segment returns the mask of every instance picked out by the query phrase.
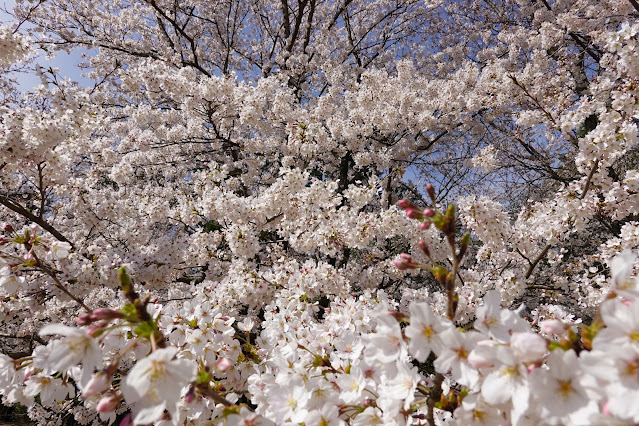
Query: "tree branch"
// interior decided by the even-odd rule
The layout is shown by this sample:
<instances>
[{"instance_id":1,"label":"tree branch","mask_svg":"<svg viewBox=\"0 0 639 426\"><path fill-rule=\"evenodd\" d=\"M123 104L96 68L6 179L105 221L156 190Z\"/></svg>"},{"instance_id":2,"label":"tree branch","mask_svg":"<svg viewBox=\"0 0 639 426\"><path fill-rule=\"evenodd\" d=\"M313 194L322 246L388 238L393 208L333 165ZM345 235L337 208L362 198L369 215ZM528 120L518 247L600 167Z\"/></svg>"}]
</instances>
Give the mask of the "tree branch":
<instances>
[{"instance_id":1,"label":"tree branch","mask_svg":"<svg viewBox=\"0 0 639 426\"><path fill-rule=\"evenodd\" d=\"M537 265L546 255L552 246L549 244L544 247L544 248L540 254L530 263L529 267L526 272L525 277L526 279L529 278L532 273Z\"/></svg>"},{"instance_id":2,"label":"tree branch","mask_svg":"<svg viewBox=\"0 0 639 426\"><path fill-rule=\"evenodd\" d=\"M15 203L6 196L0 195L0 203L9 209L18 214L35 223L47 231L57 239L61 241L69 243L75 250L75 245L67 238L58 231L51 225L45 221L42 217L38 217L23 207Z\"/></svg>"}]
</instances>

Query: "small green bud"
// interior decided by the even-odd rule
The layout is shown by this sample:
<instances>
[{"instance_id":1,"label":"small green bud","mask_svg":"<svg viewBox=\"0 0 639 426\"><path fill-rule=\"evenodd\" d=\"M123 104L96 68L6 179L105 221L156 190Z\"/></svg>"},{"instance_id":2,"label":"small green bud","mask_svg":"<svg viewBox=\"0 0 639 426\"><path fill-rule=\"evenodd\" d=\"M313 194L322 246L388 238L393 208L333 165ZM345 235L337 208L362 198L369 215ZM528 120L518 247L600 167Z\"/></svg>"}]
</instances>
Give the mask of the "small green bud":
<instances>
[{"instance_id":1,"label":"small green bud","mask_svg":"<svg viewBox=\"0 0 639 426\"><path fill-rule=\"evenodd\" d=\"M463 234L461 239L459 252L458 259L462 258L466 252L470 242L470 232L468 231Z\"/></svg>"},{"instance_id":2,"label":"small green bud","mask_svg":"<svg viewBox=\"0 0 639 426\"><path fill-rule=\"evenodd\" d=\"M122 289L124 293L130 293L133 289L133 285L132 281L130 277L127 273L126 271L126 267L122 266L119 270L118 274L119 280L122 286Z\"/></svg>"},{"instance_id":3,"label":"small green bud","mask_svg":"<svg viewBox=\"0 0 639 426\"><path fill-rule=\"evenodd\" d=\"M437 264L431 268L429 268L430 271L437 280L443 283L446 279L448 274L448 271L444 266Z\"/></svg>"}]
</instances>

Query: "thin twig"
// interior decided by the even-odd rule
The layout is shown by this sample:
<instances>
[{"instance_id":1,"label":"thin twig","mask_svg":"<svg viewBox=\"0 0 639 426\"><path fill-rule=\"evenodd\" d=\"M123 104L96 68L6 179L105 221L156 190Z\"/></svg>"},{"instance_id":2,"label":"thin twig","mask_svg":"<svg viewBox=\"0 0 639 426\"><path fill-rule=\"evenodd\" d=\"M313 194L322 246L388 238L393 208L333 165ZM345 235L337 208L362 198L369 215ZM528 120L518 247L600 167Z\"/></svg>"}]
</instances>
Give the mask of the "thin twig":
<instances>
[{"instance_id":1,"label":"thin twig","mask_svg":"<svg viewBox=\"0 0 639 426\"><path fill-rule=\"evenodd\" d=\"M445 377L440 373L436 373L430 392L427 405L428 409L427 414L427 421L430 426L435 426L434 413L435 404L440 401L442 393L442 384Z\"/></svg>"},{"instance_id":2,"label":"thin twig","mask_svg":"<svg viewBox=\"0 0 639 426\"><path fill-rule=\"evenodd\" d=\"M76 302L83 308L88 312L92 311L84 302L75 296L67 290L57 277L54 271L46 265L44 264L33 254L37 262L37 266L54 280L55 286Z\"/></svg>"},{"instance_id":3,"label":"thin twig","mask_svg":"<svg viewBox=\"0 0 639 426\"><path fill-rule=\"evenodd\" d=\"M594 163L592 168L588 176L583 190L581 195L579 199L582 200L584 199L587 193L590 188L592 179L594 175L598 168L599 162L598 158Z\"/></svg>"},{"instance_id":4,"label":"thin twig","mask_svg":"<svg viewBox=\"0 0 639 426\"><path fill-rule=\"evenodd\" d=\"M532 273L537 265L546 255L552 246L549 244L544 247L544 248L540 254L531 262L529 267L526 272L525 277L526 279L529 278Z\"/></svg>"}]
</instances>

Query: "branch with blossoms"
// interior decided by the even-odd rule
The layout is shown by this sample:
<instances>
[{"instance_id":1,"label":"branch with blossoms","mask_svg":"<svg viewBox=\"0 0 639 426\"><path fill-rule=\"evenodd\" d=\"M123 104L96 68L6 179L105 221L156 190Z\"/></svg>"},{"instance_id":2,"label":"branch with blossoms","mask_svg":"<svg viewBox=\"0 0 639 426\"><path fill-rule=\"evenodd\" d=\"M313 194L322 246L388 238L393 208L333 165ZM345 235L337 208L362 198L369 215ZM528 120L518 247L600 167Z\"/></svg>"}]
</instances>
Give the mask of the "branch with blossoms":
<instances>
[{"instance_id":1,"label":"branch with blossoms","mask_svg":"<svg viewBox=\"0 0 639 426\"><path fill-rule=\"evenodd\" d=\"M142 299L124 266L117 271L123 294L128 301L121 310L98 309L78 317L76 321L79 326L89 326L89 334L94 337L105 336L113 330L122 327L130 327L136 337L129 345L133 347L138 339L147 339L151 344L151 354L141 360L130 370L126 373L126 378L120 381L120 389L109 389L110 383L109 379L116 371L121 375L125 375L118 368L121 356L126 355L126 348L104 371L95 373L83 392L84 397L106 392L98 406L98 412L106 412L115 410L124 398L125 403L135 405L134 422L143 424L156 421L166 409L171 417L175 418L177 414L174 407L178 402L180 395L175 393L174 387L190 384L190 389L186 399L194 399L195 392L229 408L235 404L222 397L210 384L213 378L208 367L202 364L198 370L192 361L185 359L174 359L180 350L176 347L167 345L167 339L158 325L159 317L153 317L148 311L149 297ZM223 370L230 366L218 361L214 367ZM121 324L113 324L113 320L120 320ZM159 405L156 392L161 395ZM154 389L150 395L149 389Z\"/></svg>"},{"instance_id":2,"label":"branch with blossoms","mask_svg":"<svg viewBox=\"0 0 639 426\"><path fill-rule=\"evenodd\" d=\"M435 190L432 184L427 184L426 190L433 206L422 209L406 199L399 201L399 206L404 209L409 218L419 221L419 229L423 231L428 229L433 225L442 233L448 245L450 252L450 262L452 266L450 272L445 266L435 263L432 258L429 247L423 240L419 240L419 246L423 253L428 257L432 264L427 265L414 261L410 255L403 253L393 262L399 270L414 269L428 269L439 283L440 282L445 291L447 302L446 316L450 321L454 320L459 298L456 292L456 280L460 264L468 248L470 241L470 231L465 232L462 236L459 245L456 244L456 223L455 206L451 203L444 213L437 210ZM441 386L445 376L441 373L436 373L431 388L427 392L427 404L428 410L426 419L430 425L435 425L434 410L437 403L442 408L442 390ZM444 403L449 400L444 399Z\"/></svg>"},{"instance_id":3,"label":"branch with blossoms","mask_svg":"<svg viewBox=\"0 0 639 426\"><path fill-rule=\"evenodd\" d=\"M430 266L416 261L403 252L394 262L398 269L428 269L443 286L448 299L446 320L439 319L426 304L410 304L410 316L390 312L399 322L409 324L402 333L403 339L408 340L408 352L421 363L434 353L435 375L429 385L419 384L414 388L426 396L427 413L422 417L414 411L413 418L425 418L429 425L435 425L446 410L457 418L483 422L488 418L497 419L510 418L515 425L535 400L542 405L544 411L557 418L569 415L585 405L596 383L607 382L610 378L601 378L594 381L566 371L569 365L590 364L598 356L614 353L615 344L633 341L636 331L622 333L614 327L620 317L636 310L639 293L639 281L632 277L632 267L637 261L636 255L626 252L614 259L611 266L613 287L591 324L578 326L553 319L541 320L536 331L515 312L500 308L499 292L489 291L484 298L484 304L476 310L476 318L473 328L463 333L454 328L453 321L457 298L456 290L451 291L450 273L438 266ZM444 215L429 207L422 209L406 199L399 202L409 218L420 221L419 228L426 231L433 223L450 244L454 272L468 246L470 234L466 232L461 239L459 250L454 249L453 206L449 206ZM613 415L627 418L635 412L609 398L603 410L603 417L592 410L587 418L600 419ZM633 343L633 355L622 355L623 361L614 361L615 365L636 365L638 350ZM631 370L619 371L609 370L612 375L635 375L633 366ZM421 239L418 246L432 262L428 248ZM505 403L511 404L511 412L492 408ZM452 379L448 394L442 393L442 385ZM434 202L434 188L429 185L427 191ZM554 397L570 407L555 405ZM543 393L533 398L533 389ZM415 408L423 405L416 401ZM571 422L580 417L571 417ZM454 388L455 383L463 387Z\"/></svg>"},{"instance_id":4,"label":"branch with blossoms","mask_svg":"<svg viewBox=\"0 0 639 426\"><path fill-rule=\"evenodd\" d=\"M456 234L456 223L455 206L451 203L443 213L437 210L435 192L434 187L429 183L426 188L433 205L422 209L406 199L399 201L399 206L404 209L408 217L420 222L418 226L420 230L427 230L433 225L443 234L450 251L450 256L449 260L452 266L450 271L444 266L433 261L428 245L422 240L419 241L419 247L430 260L432 265L423 264L415 261L409 254L403 253L393 262L399 270L414 269L426 269L430 271L438 282L442 285L446 293L447 301L447 318L454 320L458 300L458 296L455 291L455 284L461 262L470 242L470 232L465 232L462 236L458 246L455 240Z\"/></svg>"},{"instance_id":5,"label":"branch with blossoms","mask_svg":"<svg viewBox=\"0 0 639 426\"><path fill-rule=\"evenodd\" d=\"M50 244L45 243L41 237L37 235L38 227L34 224L29 229L25 229L23 234L18 235L10 224L4 224L2 231L10 238L1 238L0 245L4 245L12 242L24 250L24 259L17 260L10 264L11 270L18 270L24 268L31 268L41 271L53 280L53 285L73 300L81 307L87 311L90 311L83 301L70 292L58 277L57 271L39 256L36 248L41 246L44 250L44 255L52 260L66 258L73 248L72 244L67 241L55 241ZM8 280L13 274L4 276L3 281Z\"/></svg>"}]
</instances>

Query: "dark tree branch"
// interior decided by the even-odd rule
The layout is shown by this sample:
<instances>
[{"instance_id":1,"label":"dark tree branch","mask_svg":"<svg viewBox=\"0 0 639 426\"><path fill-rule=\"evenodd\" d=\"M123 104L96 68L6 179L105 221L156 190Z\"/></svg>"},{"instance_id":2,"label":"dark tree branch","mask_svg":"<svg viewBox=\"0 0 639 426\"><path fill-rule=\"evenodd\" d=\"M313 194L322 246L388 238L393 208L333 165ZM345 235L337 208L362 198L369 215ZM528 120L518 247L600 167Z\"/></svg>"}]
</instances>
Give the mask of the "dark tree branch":
<instances>
[{"instance_id":1,"label":"dark tree branch","mask_svg":"<svg viewBox=\"0 0 639 426\"><path fill-rule=\"evenodd\" d=\"M51 225L45 221L42 217L39 217L28 211L28 210L9 199L9 198L0 194L0 203L9 209L18 214L35 223L47 231L57 239L61 241L69 243L75 250L75 244L72 242L58 231Z\"/></svg>"}]
</instances>

